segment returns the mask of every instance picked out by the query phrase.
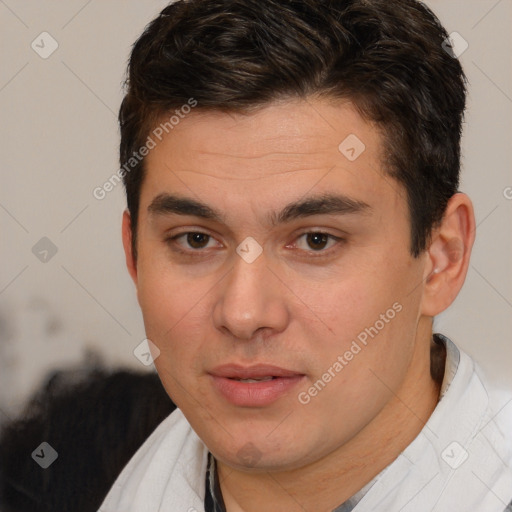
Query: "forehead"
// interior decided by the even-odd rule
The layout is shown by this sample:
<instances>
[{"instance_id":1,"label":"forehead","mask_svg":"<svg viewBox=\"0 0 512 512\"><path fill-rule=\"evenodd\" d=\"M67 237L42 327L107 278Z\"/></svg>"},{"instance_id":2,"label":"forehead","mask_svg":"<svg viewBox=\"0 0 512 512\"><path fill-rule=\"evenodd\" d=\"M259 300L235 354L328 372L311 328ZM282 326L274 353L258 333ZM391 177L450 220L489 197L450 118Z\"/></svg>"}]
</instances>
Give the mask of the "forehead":
<instances>
[{"instance_id":1,"label":"forehead","mask_svg":"<svg viewBox=\"0 0 512 512\"><path fill-rule=\"evenodd\" d=\"M275 103L248 114L196 110L184 117L161 137L146 158L146 172L141 195L141 207L147 207L162 192L185 195L207 204L215 203L220 207L239 207L241 212L249 202L252 208L273 208L279 200L297 199L309 193L319 195L335 191L351 199L364 203L400 200L402 194L399 185L384 173L381 165L382 141L379 130L360 116L354 106L349 102L308 99Z\"/></svg>"},{"instance_id":2,"label":"forehead","mask_svg":"<svg viewBox=\"0 0 512 512\"><path fill-rule=\"evenodd\" d=\"M361 117L351 103L347 101L320 100L311 98L302 100L296 99L272 103L249 113L233 113L217 111L201 111L199 107L165 130L161 140L157 140L157 147L147 157L148 166L166 151L174 151L173 159L176 164L188 158L187 152L192 152L199 164L204 163L207 168L212 160L219 155L224 160L231 160L230 164L239 158L244 160L244 167L236 172L237 177L242 178L250 159L265 159L274 162L292 165L323 163L319 158L323 155L339 155L338 145L350 134L358 134L370 152L380 149L381 140L378 131ZM261 166L258 161L247 177L262 177L273 170ZM164 115L160 122L163 127L168 116ZM214 162L215 171L219 173L218 162Z\"/></svg>"}]
</instances>

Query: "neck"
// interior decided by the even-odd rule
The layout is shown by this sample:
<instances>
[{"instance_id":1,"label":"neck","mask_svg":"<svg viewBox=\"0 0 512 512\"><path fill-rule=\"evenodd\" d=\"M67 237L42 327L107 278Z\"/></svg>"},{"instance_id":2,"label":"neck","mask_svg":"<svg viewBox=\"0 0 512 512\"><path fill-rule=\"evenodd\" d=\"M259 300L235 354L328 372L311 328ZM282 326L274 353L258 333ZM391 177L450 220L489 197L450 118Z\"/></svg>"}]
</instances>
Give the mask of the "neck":
<instances>
[{"instance_id":1,"label":"neck","mask_svg":"<svg viewBox=\"0 0 512 512\"><path fill-rule=\"evenodd\" d=\"M243 472L217 462L219 481L227 512L254 512L262 510L286 510L292 512L330 512L355 494L398 457L420 432L437 405L444 371L445 348L434 343L417 343L412 365L402 384L379 414L350 441L320 460L292 471L256 473Z\"/></svg>"}]
</instances>

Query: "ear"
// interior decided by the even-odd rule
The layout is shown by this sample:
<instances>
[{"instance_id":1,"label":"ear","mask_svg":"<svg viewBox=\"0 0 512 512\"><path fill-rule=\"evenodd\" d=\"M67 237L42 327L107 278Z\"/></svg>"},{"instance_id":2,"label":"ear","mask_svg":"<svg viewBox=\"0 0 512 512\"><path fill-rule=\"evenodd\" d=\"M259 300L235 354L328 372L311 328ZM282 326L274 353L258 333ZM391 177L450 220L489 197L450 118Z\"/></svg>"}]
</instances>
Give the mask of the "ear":
<instances>
[{"instance_id":1,"label":"ear","mask_svg":"<svg viewBox=\"0 0 512 512\"><path fill-rule=\"evenodd\" d=\"M454 300L462 287L467 273L471 251L474 241L476 228L472 203L468 196L458 192L449 201L441 224L433 231L430 245L427 251L427 259L424 276L424 291L421 306L422 315L433 317L446 309Z\"/></svg>"},{"instance_id":2,"label":"ear","mask_svg":"<svg viewBox=\"0 0 512 512\"><path fill-rule=\"evenodd\" d=\"M137 268L136 261L133 254L132 247L132 234L131 217L129 211L125 210L123 213L122 226L122 237L125 255L126 263L127 268L130 275L136 286L137 286Z\"/></svg>"}]
</instances>

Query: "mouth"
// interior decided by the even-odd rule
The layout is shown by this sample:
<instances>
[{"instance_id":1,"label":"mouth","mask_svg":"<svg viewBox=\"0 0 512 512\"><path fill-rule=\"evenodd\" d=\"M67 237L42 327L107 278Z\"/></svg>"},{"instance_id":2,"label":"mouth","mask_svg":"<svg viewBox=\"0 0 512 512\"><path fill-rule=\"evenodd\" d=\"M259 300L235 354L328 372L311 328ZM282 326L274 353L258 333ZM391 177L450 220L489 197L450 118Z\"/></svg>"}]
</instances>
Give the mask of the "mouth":
<instances>
[{"instance_id":1,"label":"mouth","mask_svg":"<svg viewBox=\"0 0 512 512\"><path fill-rule=\"evenodd\" d=\"M263 382L275 379L278 377L270 376L266 376L268 377L257 378L259 379L253 378L248 378L244 379L240 378L230 378L231 380L235 380L241 382L248 383Z\"/></svg>"},{"instance_id":2,"label":"mouth","mask_svg":"<svg viewBox=\"0 0 512 512\"><path fill-rule=\"evenodd\" d=\"M214 368L210 373L215 376L239 380L255 380L260 381L265 379L293 377L299 375L303 375L302 373L295 371L272 365L260 364L248 366L244 366L236 364L226 364Z\"/></svg>"},{"instance_id":3,"label":"mouth","mask_svg":"<svg viewBox=\"0 0 512 512\"><path fill-rule=\"evenodd\" d=\"M217 367L210 372L214 389L226 400L232 404L245 407L261 407L269 405L290 392L306 376L302 373L271 365L255 365L248 367L231 364Z\"/></svg>"}]
</instances>

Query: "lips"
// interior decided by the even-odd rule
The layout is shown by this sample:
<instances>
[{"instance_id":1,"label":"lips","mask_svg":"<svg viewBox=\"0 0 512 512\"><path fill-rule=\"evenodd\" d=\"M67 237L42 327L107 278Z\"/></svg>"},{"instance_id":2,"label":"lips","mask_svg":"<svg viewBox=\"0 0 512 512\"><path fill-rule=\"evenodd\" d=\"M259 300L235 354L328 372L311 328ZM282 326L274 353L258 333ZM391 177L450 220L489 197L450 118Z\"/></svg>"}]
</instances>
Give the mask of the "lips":
<instances>
[{"instance_id":1,"label":"lips","mask_svg":"<svg viewBox=\"0 0 512 512\"><path fill-rule=\"evenodd\" d=\"M263 364L246 367L234 364L227 364L215 368L210 372L214 388L226 399L234 405L249 407L261 407L272 403L287 393L304 378L304 374L272 365Z\"/></svg>"}]
</instances>

